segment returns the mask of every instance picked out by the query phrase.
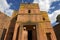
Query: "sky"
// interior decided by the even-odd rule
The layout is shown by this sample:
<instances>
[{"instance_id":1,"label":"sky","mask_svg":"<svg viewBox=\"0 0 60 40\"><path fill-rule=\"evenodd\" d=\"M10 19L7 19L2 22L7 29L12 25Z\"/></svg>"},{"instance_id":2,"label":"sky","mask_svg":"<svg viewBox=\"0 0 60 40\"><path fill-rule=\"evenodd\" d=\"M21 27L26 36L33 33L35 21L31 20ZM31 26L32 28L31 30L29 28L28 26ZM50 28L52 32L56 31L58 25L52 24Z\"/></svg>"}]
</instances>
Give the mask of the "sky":
<instances>
[{"instance_id":1,"label":"sky","mask_svg":"<svg viewBox=\"0 0 60 40\"><path fill-rule=\"evenodd\" d=\"M30 3L28 2L33 3L38 3L41 11L45 11L49 13L48 14L50 20L53 25L55 25L56 21L56 18L59 13L60 15L60 0L28 0L30 1L26 0L22 1L23 0L0 0L0 11L11 17L12 14L14 10L18 10L20 5L22 2L26 3Z\"/></svg>"}]
</instances>

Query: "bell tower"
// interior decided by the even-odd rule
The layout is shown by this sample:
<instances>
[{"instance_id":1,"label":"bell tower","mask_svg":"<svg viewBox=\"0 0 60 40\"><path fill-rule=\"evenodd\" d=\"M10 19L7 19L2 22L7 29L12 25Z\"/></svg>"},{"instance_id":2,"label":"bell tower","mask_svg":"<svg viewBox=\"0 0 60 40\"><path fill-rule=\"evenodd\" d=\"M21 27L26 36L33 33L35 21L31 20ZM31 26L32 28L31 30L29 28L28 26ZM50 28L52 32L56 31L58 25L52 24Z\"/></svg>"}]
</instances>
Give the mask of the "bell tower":
<instances>
[{"instance_id":1,"label":"bell tower","mask_svg":"<svg viewBox=\"0 0 60 40\"><path fill-rule=\"evenodd\" d=\"M43 11L41 11L40 12L39 7L37 3L23 3L23 0L22 1L22 2L20 6L20 9L18 11L14 11L11 21L11 22L5 36L4 40L57 40L53 29L49 19L48 16L47 12ZM12 35L12 36L11 37L11 35Z\"/></svg>"}]
</instances>

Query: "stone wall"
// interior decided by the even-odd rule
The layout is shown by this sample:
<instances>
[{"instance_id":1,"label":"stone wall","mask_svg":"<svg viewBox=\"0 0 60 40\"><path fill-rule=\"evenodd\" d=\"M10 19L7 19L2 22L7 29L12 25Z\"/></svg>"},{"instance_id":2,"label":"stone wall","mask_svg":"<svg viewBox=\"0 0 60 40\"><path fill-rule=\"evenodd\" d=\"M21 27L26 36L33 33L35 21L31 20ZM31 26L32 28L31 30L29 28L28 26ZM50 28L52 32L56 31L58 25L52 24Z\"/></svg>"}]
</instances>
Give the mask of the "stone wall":
<instances>
[{"instance_id":1,"label":"stone wall","mask_svg":"<svg viewBox=\"0 0 60 40\"><path fill-rule=\"evenodd\" d=\"M6 15L1 12L0 13L0 40L1 38L3 33L3 29L8 29L9 25L10 17Z\"/></svg>"}]
</instances>

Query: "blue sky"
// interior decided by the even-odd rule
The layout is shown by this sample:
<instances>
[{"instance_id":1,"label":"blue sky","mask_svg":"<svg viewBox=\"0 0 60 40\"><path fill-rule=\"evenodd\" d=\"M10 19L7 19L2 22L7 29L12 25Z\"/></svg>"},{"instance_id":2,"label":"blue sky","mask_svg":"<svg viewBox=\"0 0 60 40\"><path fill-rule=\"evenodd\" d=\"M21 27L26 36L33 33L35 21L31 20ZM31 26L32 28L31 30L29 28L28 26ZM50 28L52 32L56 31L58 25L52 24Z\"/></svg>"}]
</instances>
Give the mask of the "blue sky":
<instances>
[{"instance_id":1,"label":"blue sky","mask_svg":"<svg viewBox=\"0 0 60 40\"><path fill-rule=\"evenodd\" d=\"M30 3L28 2L33 3L34 0L6 0L9 5L10 3L10 9L17 10L19 9L20 5L22 2L25 3Z\"/></svg>"},{"instance_id":2,"label":"blue sky","mask_svg":"<svg viewBox=\"0 0 60 40\"><path fill-rule=\"evenodd\" d=\"M50 8L48 12L51 13L57 10L60 10L60 1L54 1L56 2L52 2L52 5L51 3Z\"/></svg>"},{"instance_id":3,"label":"blue sky","mask_svg":"<svg viewBox=\"0 0 60 40\"><path fill-rule=\"evenodd\" d=\"M27 1L29 0L24 0L23 2L25 3L29 2L32 3L38 3L41 11L45 11L49 13L48 14L50 20L52 24L55 23L57 15L60 14L60 0L31 0ZM0 11L6 14L6 15L11 16L13 11L16 10L18 10L21 2L22 2L22 1L23 0L0 0Z\"/></svg>"}]
</instances>

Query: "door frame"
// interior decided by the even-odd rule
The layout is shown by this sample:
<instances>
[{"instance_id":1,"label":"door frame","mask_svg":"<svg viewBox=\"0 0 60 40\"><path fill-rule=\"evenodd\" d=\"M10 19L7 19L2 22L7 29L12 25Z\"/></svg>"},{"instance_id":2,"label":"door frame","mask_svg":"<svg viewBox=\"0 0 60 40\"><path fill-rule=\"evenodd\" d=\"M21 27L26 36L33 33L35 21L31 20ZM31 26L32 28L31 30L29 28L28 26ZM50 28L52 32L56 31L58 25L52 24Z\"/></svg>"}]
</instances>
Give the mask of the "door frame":
<instances>
[{"instance_id":1,"label":"door frame","mask_svg":"<svg viewBox=\"0 0 60 40\"><path fill-rule=\"evenodd\" d=\"M24 27L24 25L36 25L36 31L37 33L38 27L38 23L34 22L24 22L26 23L22 23L21 26L22 27ZM38 35L36 32L37 37L37 40L38 40ZM22 29L23 31L23 28Z\"/></svg>"}]
</instances>

